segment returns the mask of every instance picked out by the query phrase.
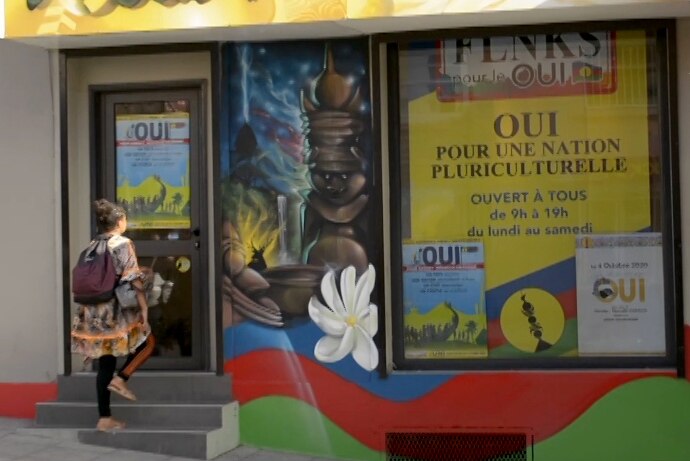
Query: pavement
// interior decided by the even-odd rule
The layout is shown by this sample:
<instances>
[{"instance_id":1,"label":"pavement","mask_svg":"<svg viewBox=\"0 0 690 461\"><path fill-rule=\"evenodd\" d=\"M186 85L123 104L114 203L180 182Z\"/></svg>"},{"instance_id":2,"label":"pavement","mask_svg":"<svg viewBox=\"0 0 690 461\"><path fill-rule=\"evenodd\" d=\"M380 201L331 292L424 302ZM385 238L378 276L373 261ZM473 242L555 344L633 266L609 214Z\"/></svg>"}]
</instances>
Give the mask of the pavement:
<instances>
[{"instance_id":1,"label":"pavement","mask_svg":"<svg viewBox=\"0 0 690 461\"><path fill-rule=\"evenodd\" d=\"M82 444L77 441L74 431L65 430L39 429L32 428L33 421L24 419L0 418L0 461L161 461L193 461L192 459L149 453ZM214 459L214 461L334 461L329 458L313 457L289 453L267 450L246 446L240 446L235 449Z\"/></svg>"}]
</instances>

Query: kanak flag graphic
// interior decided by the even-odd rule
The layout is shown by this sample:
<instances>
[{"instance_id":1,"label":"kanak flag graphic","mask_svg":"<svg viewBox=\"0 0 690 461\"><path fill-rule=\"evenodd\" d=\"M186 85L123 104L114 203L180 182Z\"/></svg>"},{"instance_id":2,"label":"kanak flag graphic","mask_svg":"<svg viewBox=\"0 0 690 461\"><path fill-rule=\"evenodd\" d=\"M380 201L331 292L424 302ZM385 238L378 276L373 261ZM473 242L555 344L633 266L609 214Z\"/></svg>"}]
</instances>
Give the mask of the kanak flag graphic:
<instances>
[{"instance_id":1,"label":"kanak flag graphic","mask_svg":"<svg viewBox=\"0 0 690 461\"><path fill-rule=\"evenodd\" d=\"M603 72L602 67L593 65L581 61L577 61L572 64L572 79L573 83L586 82L597 82L603 80Z\"/></svg>"}]
</instances>

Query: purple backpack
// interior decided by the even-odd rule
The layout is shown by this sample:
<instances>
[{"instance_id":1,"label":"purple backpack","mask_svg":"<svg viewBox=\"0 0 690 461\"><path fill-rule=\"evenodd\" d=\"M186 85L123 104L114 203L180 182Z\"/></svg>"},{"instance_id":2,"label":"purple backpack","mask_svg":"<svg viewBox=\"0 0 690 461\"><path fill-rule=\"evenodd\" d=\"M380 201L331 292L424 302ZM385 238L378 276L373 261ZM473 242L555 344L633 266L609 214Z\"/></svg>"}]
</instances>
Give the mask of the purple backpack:
<instances>
[{"instance_id":1,"label":"purple backpack","mask_svg":"<svg viewBox=\"0 0 690 461\"><path fill-rule=\"evenodd\" d=\"M119 280L111 254L107 247L107 243L110 236L104 236L98 235L80 255L76 265L72 271L72 289L74 302L81 304L96 304L108 301L114 297L114 290Z\"/></svg>"}]
</instances>

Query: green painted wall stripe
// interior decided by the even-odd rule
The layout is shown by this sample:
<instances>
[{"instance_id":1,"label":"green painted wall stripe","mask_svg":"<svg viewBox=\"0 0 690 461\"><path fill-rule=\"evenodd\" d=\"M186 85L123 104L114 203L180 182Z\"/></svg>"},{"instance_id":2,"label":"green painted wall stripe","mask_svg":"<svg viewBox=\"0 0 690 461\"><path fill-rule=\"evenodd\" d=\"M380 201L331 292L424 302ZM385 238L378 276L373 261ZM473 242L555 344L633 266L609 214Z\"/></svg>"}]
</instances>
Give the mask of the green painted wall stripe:
<instances>
[{"instance_id":1,"label":"green painted wall stripe","mask_svg":"<svg viewBox=\"0 0 690 461\"><path fill-rule=\"evenodd\" d=\"M690 426L687 421L690 416L690 384L687 380L659 377L655 377L631 382L614 390L596 403L564 430L534 447L534 461L633 461L690 461Z\"/></svg>"},{"instance_id":2,"label":"green painted wall stripe","mask_svg":"<svg viewBox=\"0 0 690 461\"><path fill-rule=\"evenodd\" d=\"M385 459L385 454L366 447L339 427L313 407L301 401L286 397L271 396L258 399L240 407L240 438L242 444L290 452L302 453L316 456L347 460L380 461Z\"/></svg>"},{"instance_id":3,"label":"green painted wall stripe","mask_svg":"<svg viewBox=\"0 0 690 461\"><path fill-rule=\"evenodd\" d=\"M690 427L687 422L690 411L690 383L686 380L663 377L654 377L633 381L612 391L593 405L567 428L534 446L534 461L690 461ZM340 428L315 408L301 401L288 397L268 396L243 405L240 410L240 422L241 442L246 445L344 460L383 461L385 453L369 449Z\"/></svg>"}]
</instances>

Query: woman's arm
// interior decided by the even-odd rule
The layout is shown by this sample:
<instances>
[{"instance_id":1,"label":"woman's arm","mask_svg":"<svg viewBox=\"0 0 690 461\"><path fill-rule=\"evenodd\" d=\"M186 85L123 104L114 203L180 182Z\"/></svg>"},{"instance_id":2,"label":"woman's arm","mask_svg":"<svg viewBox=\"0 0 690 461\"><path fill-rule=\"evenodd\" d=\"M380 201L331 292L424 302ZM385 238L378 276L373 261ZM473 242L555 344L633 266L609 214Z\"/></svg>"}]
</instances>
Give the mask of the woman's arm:
<instances>
[{"instance_id":1,"label":"woman's arm","mask_svg":"<svg viewBox=\"0 0 690 461\"><path fill-rule=\"evenodd\" d=\"M136 279L131 282L133 287L135 288L137 301L141 310L142 320L142 324L148 325L148 308L145 291L144 290L144 285L141 279Z\"/></svg>"},{"instance_id":2,"label":"woman's arm","mask_svg":"<svg viewBox=\"0 0 690 461\"><path fill-rule=\"evenodd\" d=\"M132 240L125 239L127 245L121 245L118 249L117 253L118 261L121 265L122 269L121 280L130 281L136 292L136 296L137 302L141 310L142 324L148 327L148 309L147 298L145 290L144 280L147 276L147 272L139 267L135 249Z\"/></svg>"}]
</instances>

